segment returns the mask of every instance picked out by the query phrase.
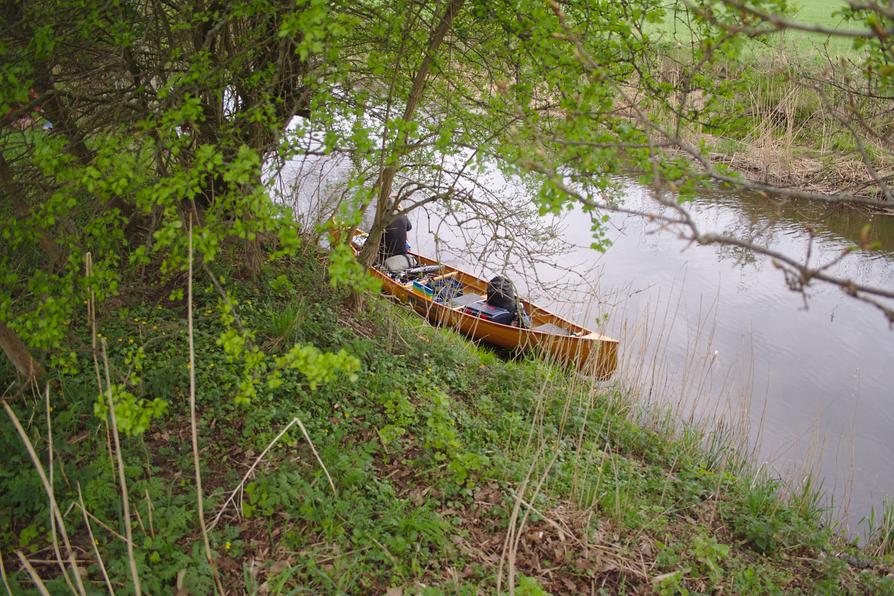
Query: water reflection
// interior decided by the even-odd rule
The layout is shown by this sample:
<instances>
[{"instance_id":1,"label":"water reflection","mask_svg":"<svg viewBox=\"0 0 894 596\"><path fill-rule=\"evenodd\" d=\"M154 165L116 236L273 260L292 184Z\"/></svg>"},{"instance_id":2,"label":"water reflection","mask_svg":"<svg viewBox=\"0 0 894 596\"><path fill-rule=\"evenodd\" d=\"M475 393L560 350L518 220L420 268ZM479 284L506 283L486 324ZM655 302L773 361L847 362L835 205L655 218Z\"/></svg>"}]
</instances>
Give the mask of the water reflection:
<instances>
[{"instance_id":1,"label":"water reflection","mask_svg":"<svg viewBox=\"0 0 894 596\"><path fill-rule=\"evenodd\" d=\"M861 251L865 258L894 259L894 217L877 214L867 214L851 207L826 205L815 202L795 200L778 201L755 193L718 193L700 198L695 202L707 205L719 205L738 210L749 223L756 229L768 223L772 224L773 230L796 235L803 233L805 224L815 225L818 235L834 245L842 246L859 244L864 225L870 224L869 242L879 242L880 250Z\"/></svg>"}]
</instances>

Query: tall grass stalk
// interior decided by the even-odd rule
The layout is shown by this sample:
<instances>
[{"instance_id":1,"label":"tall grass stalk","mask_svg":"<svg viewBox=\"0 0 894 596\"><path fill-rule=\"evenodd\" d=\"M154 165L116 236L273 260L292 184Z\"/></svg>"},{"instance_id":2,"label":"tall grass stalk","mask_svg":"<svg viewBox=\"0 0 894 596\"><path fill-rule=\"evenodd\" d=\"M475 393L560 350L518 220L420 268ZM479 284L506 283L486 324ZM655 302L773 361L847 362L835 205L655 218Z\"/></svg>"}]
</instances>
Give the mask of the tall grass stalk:
<instances>
[{"instance_id":1,"label":"tall grass stalk","mask_svg":"<svg viewBox=\"0 0 894 596\"><path fill-rule=\"evenodd\" d=\"M187 309L188 329L189 371L189 397L191 440L196 489L197 513L202 537L205 556L211 570L218 591L221 595L225 594L219 575L218 569L213 557L204 516L203 494L198 439L196 408L195 348L194 344L193 313L193 246L192 217L190 214L188 246Z\"/></svg>"},{"instance_id":2,"label":"tall grass stalk","mask_svg":"<svg viewBox=\"0 0 894 596\"><path fill-rule=\"evenodd\" d=\"M675 283L669 293L644 306L637 315L637 325L623 324L620 339L624 347L615 379L617 389L612 400L625 403L631 421L666 435L683 439L687 453L702 455L711 466L721 472L725 470L746 479L755 490L769 481L775 486L774 493L788 502L800 515L821 519L831 528L840 523L842 513L826 505L829 498L816 478L815 469L822 453L821 443L816 440L801 461L801 470L787 475L788 481L771 477L765 463L757 465L756 459L763 443L768 397L766 391L759 412L753 406L755 366L754 345L746 340L738 348L741 363L736 370L719 368L717 356L713 349L718 312L718 298L701 308L696 319L686 321L688 337L684 350L683 367L671 374L662 355L670 348L670 341L680 323L682 293L685 277L679 284ZM778 455L771 455L769 462L778 461ZM616 464L609 473L618 475ZM583 454L577 453L579 461L584 461ZM615 494L616 502L624 495ZM583 493L575 489L579 499ZM612 515L620 516L616 508Z\"/></svg>"},{"instance_id":3,"label":"tall grass stalk","mask_svg":"<svg viewBox=\"0 0 894 596\"><path fill-rule=\"evenodd\" d=\"M8 596L13 596L13 593L9 583L4 563L3 562L3 554L0 550L0 577L7 592Z\"/></svg>"},{"instance_id":4,"label":"tall grass stalk","mask_svg":"<svg viewBox=\"0 0 894 596\"><path fill-rule=\"evenodd\" d=\"M580 494L578 494L581 484L580 477L581 465L581 455L584 449L584 440L588 426L589 418L591 411L592 404L596 398L596 384L591 384L589 390L583 393L582 398L586 397L586 402L583 407L584 411L581 427L576 440L575 459L574 471L572 476L571 495L573 499L577 498L579 503ZM592 459L588 449L586 464L583 469L585 474L584 483L586 483L586 478L587 470L591 469Z\"/></svg>"},{"instance_id":5,"label":"tall grass stalk","mask_svg":"<svg viewBox=\"0 0 894 596\"><path fill-rule=\"evenodd\" d=\"M702 304L696 316L684 319L683 291L686 286L685 273L665 291L640 308L633 321L614 322L612 333L621 339L619 365L612 384L574 377L571 385L585 387L613 412L626 415L634 423L667 436L682 439L685 452L702 459L719 473L718 478L731 474L745 480L745 485L759 491L769 483L775 495L788 502L801 515L822 521L838 532L847 512L830 507L831 496L816 479L816 470L823 453L823 443L815 437L795 471L786 469L784 478L770 469L784 454L783 449L768 453L764 446L770 387L755 388L756 369L755 344L746 336L724 361L714 349L719 313L719 295ZM583 402L583 428L577 426L573 442L577 446L568 496L580 506L591 506L599 494L592 486L603 482L599 470L618 476L617 462L612 461L613 468L598 467L599 454L591 449L580 450L581 441L598 431L588 422L589 406ZM765 97L779 92L783 120L793 142L804 125L797 120L799 106L804 100L801 89L774 82L759 92ZM546 388L540 389L532 407L525 453L530 453L542 431ZM597 303L573 305L575 313L596 311L605 322L605 304L623 301L602 296ZM682 330L687 336L678 365L671 366L665 354L673 349ZM736 366L722 366L734 358ZM755 107L764 101L755 96ZM615 506L613 516L621 516Z\"/></svg>"},{"instance_id":6,"label":"tall grass stalk","mask_svg":"<svg viewBox=\"0 0 894 596\"><path fill-rule=\"evenodd\" d=\"M122 503L129 566L133 585L134 593L138 596L142 593L139 575L134 554L133 536L126 476L121 448L117 422L114 405L114 397L111 381L106 339L102 337L101 344L101 349L104 367L106 386L105 392L108 405L116 456Z\"/></svg>"},{"instance_id":7,"label":"tall grass stalk","mask_svg":"<svg viewBox=\"0 0 894 596\"><path fill-rule=\"evenodd\" d=\"M266 455L288 431L293 426L298 422L298 418L293 418L271 441L256 459L236 487L230 494L227 499L220 508L214 519L210 524L209 529L213 529L217 524L226 510L230 503L234 502L235 497L239 494L247 481L256 468Z\"/></svg>"},{"instance_id":8,"label":"tall grass stalk","mask_svg":"<svg viewBox=\"0 0 894 596\"><path fill-rule=\"evenodd\" d=\"M31 441L14 412L5 399L0 399L3 407L25 446L42 483L50 504L50 514L53 519L51 527L53 531L53 540L57 542L55 528L61 534L72 573L74 577L74 584L68 575L68 571L61 560L61 555L57 554L57 560L63 577L71 592L83 595L86 594L78 569L65 526L64 521L55 498L55 493L42 464ZM32 574L33 570L25 557L19 552L17 554ZM39 580L39 576L34 572L31 577ZM53 545L58 551L58 544Z\"/></svg>"},{"instance_id":9,"label":"tall grass stalk","mask_svg":"<svg viewBox=\"0 0 894 596\"><path fill-rule=\"evenodd\" d=\"M45 584L30 562L21 551L16 551L16 554L29 575L34 585L42 596L50 596L50 593ZM74 588L70 586L73 592Z\"/></svg>"},{"instance_id":10,"label":"tall grass stalk","mask_svg":"<svg viewBox=\"0 0 894 596\"><path fill-rule=\"evenodd\" d=\"M107 570L100 552L98 548L98 543L94 536L84 502L80 484L78 481L77 485L78 497L78 501L82 514L84 522L92 548L105 583L109 593L114 596L115 592L108 575Z\"/></svg>"},{"instance_id":11,"label":"tall grass stalk","mask_svg":"<svg viewBox=\"0 0 894 596\"><path fill-rule=\"evenodd\" d=\"M516 491L515 496L512 515L510 519L510 529L504 542L503 551L498 569L498 583L497 590L499 594L502 575L502 562L505 555L508 565L508 582L510 595L515 595L515 583L517 552L523 532L531 511L531 507L526 507L521 521L517 523L518 517L521 507L525 503L524 497L531 475L539 460L539 455L544 452L539 451L537 456L533 458L526 476ZM556 449L552 458L541 473L539 480L530 497L530 502L534 502L541 491L560 452Z\"/></svg>"},{"instance_id":12,"label":"tall grass stalk","mask_svg":"<svg viewBox=\"0 0 894 596\"><path fill-rule=\"evenodd\" d=\"M865 521L868 528L869 547L876 556L894 555L894 499L888 500L886 498L881 507L881 519L877 519L877 515L875 507L871 510Z\"/></svg>"},{"instance_id":13,"label":"tall grass stalk","mask_svg":"<svg viewBox=\"0 0 894 596\"><path fill-rule=\"evenodd\" d=\"M878 539L877 552L886 555L894 553L894 500L886 502L883 506L884 513L881 528L881 534Z\"/></svg>"},{"instance_id":14,"label":"tall grass stalk","mask_svg":"<svg viewBox=\"0 0 894 596\"><path fill-rule=\"evenodd\" d=\"M50 402L50 389L48 383L45 389L45 412L47 419L48 472L48 480L50 489L54 495L55 491L54 474L54 464L53 460L54 448L52 429L51 409ZM57 562L65 577L66 581L68 580L59 547L58 533L55 515L51 514L50 519L51 538L54 552ZM72 570L78 587L78 593L82 594L86 594L80 578L80 574L77 567L73 566ZM73 557L71 551L70 544L66 546L74 566ZM74 588L69 584L69 588Z\"/></svg>"},{"instance_id":15,"label":"tall grass stalk","mask_svg":"<svg viewBox=\"0 0 894 596\"><path fill-rule=\"evenodd\" d=\"M535 457L529 466L525 476L521 481L516 489L516 497L509 520L507 532L504 540L497 571L497 586L496 593L501 593L503 574L504 560L510 566L509 577L510 586L510 591L513 591L514 583L514 560L509 561L510 551L510 546L514 540L516 530L517 532L516 524L521 506L521 497L525 492L536 465L537 457Z\"/></svg>"}]
</instances>

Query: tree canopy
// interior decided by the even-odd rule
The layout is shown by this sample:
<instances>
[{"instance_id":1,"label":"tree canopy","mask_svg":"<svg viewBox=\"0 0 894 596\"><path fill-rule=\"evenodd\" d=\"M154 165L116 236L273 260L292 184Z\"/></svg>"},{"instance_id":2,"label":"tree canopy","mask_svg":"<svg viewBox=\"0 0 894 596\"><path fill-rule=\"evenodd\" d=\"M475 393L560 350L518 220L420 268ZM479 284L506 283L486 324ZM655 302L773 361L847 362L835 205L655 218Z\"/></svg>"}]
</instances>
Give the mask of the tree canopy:
<instances>
[{"instance_id":1,"label":"tree canopy","mask_svg":"<svg viewBox=\"0 0 894 596\"><path fill-rule=\"evenodd\" d=\"M0 175L3 197L0 225L5 250L0 261L0 315L4 350L22 373L39 362L62 371L73 362L65 334L86 299L109 300L135 280L161 288L187 266L187 229L192 225L196 255L207 265L228 244L238 246L247 276L256 274L264 260L294 250L300 240L285 202L273 200L270 181L288 160L308 152L343 153L352 163L352 186L339 215L350 226L369 205L375 205L374 238L396 212L433 202L496 221L505 205L468 182L470 170L491 165L526 181L531 207L544 214L579 202L592 217L595 248L604 247L600 226L605 212L625 208L612 182L619 173L637 173L671 215L642 212L698 242L748 244L746 239L702 233L687 215L685 199L702 184L724 183L766 189L709 160L697 133L741 127L741 109L735 98L755 80L742 57L747 42L800 26L786 17L784 0L674 2L643 0L619 2L326 2L319 0L158 1L12 0L3 3L4 26L0 40ZM894 72L889 66L891 14L887 5L864 3L842 11L858 28L832 34L848 36L866 50L855 70L829 70L826 86L851 99L848 125L858 141L877 133L856 104L887 96ZM818 280L836 284L852 295L878 305L890 319L891 290L861 286L794 257L751 246L775 258L796 290ZM357 274L344 248L335 248L336 276ZM873 168L873 158L857 143L884 199L890 195L885 177ZM862 90L859 76L869 77L869 92Z\"/></svg>"}]
</instances>

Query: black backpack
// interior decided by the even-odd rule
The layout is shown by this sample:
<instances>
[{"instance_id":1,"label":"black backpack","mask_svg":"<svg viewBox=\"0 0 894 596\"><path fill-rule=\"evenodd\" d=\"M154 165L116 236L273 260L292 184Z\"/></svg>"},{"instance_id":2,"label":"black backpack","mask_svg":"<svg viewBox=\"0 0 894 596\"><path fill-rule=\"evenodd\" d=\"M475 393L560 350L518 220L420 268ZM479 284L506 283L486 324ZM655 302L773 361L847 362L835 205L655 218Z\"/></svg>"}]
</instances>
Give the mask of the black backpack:
<instances>
[{"instance_id":1,"label":"black backpack","mask_svg":"<svg viewBox=\"0 0 894 596\"><path fill-rule=\"evenodd\" d=\"M510 280L501 276L497 276L490 280L487 289L487 304L493 306L505 309L511 312L515 316L517 312L517 300L514 286Z\"/></svg>"}]
</instances>

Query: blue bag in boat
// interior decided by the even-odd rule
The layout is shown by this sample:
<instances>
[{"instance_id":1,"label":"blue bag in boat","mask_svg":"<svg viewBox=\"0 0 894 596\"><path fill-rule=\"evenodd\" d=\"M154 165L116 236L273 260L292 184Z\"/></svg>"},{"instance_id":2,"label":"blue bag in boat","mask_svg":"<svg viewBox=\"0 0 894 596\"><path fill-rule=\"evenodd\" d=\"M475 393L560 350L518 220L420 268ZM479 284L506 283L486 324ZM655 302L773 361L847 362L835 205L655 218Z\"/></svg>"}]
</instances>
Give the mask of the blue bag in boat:
<instances>
[{"instance_id":1,"label":"blue bag in boat","mask_svg":"<svg viewBox=\"0 0 894 596\"><path fill-rule=\"evenodd\" d=\"M448 303L455 298L463 294L463 284L457 280L452 278L447 278L434 281L430 284L434 292L433 299L437 302L444 303Z\"/></svg>"}]
</instances>

